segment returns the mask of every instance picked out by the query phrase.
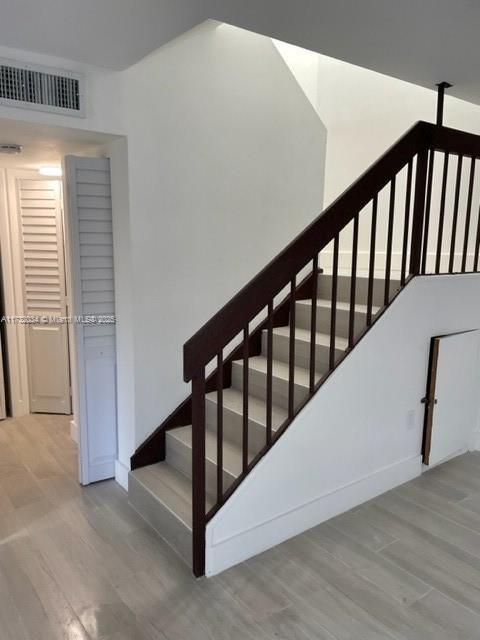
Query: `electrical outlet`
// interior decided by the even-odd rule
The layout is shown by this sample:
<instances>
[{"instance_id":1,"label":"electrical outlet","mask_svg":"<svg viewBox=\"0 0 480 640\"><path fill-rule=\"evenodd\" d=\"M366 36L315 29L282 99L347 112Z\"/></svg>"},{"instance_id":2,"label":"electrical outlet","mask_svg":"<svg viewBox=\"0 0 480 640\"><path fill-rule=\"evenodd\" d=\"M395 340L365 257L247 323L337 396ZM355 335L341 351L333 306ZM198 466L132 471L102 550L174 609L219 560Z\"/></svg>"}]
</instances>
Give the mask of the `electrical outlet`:
<instances>
[{"instance_id":1,"label":"electrical outlet","mask_svg":"<svg viewBox=\"0 0 480 640\"><path fill-rule=\"evenodd\" d=\"M414 429L416 425L416 413L414 409L412 409L407 412L406 421L407 429L410 430Z\"/></svg>"}]
</instances>

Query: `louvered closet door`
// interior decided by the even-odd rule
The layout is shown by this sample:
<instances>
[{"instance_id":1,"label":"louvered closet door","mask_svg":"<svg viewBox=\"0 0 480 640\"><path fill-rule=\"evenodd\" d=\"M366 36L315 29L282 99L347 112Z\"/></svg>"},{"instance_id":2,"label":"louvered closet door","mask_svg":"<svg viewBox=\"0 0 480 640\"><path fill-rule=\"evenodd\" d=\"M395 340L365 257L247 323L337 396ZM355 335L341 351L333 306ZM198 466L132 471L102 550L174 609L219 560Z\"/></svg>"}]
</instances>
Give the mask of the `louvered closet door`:
<instances>
[{"instance_id":1,"label":"louvered closet door","mask_svg":"<svg viewBox=\"0 0 480 640\"><path fill-rule=\"evenodd\" d=\"M56 322L54 318L63 318L67 316L66 300L63 226L60 203L60 182L56 180L42 180L18 179L17 184L23 257L24 311L26 316L43 318L40 323L28 324L26 332L29 379L30 412L71 414L71 409L68 340L68 329L66 323Z\"/></svg>"},{"instance_id":2,"label":"louvered closet door","mask_svg":"<svg viewBox=\"0 0 480 640\"><path fill-rule=\"evenodd\" d=\"M68 217L74 288L73 313L77 315L107 318L115 313L111 188L110 183L110 167L108 159L67 156L65 160L66 187L68 196ZM115 473L117 445L116 378L116 344L115 323L95 324L83 323L75 326L75 352L77 379L76 383L78 404L75 408L75 416L80 436L80 481L84 484L113 477Z\"/></svg>"}]
</instances>

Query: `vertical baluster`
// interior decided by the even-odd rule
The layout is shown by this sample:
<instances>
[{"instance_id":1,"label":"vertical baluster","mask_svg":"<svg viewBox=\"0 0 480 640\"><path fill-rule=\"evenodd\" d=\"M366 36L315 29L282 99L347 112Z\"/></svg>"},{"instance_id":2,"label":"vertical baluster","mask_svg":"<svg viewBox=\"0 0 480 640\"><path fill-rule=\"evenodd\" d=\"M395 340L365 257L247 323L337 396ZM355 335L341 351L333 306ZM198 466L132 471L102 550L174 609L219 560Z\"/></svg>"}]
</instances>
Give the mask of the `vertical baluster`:
<instances>
[{"instance_id":1,"label":"vertical baluster","mask_svg":"<svg viewBox=\"0 0 480 640\"><path fill-rule=\"evenodd\" d=\"M290 323L289 340L289 368L288 415L290 419L293 418L295 402L294 394L295 374L295 325L296 321L295 316L295 300L296 280L295 277L291 280L290 295Z\"/></svg>"},{"instance_id":2,"label":"vertical baluster","mask_svg":"<svg viewBox=\"0 0 480 640\"><path fill-rule=\"evenodd\" d=\"M309 385L310 393L314 393L315 381L316 359L316 335L317 313L318 274L318 256L317 254L313 260L312 273L312 296L311 319L310 344L310 376Z\"/></svg>"},{"instance_id":3,"label":"vertical baluster","mask_svg":"<svg viewBox=\"0 0 480 640\"><path fill-rule=\"evenodd\" d=\"M385 274L384 301L384 305L389 305L391 262L393 241L393 229L394 221L395 201L396 179L395 177L391 180L390 187L389 216L388 222L387 239Z\"/></svg>"},{"instance_id":4,"label":"vertical baluster","mask_svg":"<svg viewBox=\"0 0 480 640\"><path fill-rule=\"evenodd\" d=\"M408 238L410 218L411 194L413 163L411 159L408 164L407 175L405 201L404 223L403 236L402 262L401 265L401 285L403 286L406 281L406 270L408 246Z\"/></svg>"},{"instance_id":5,"label":"vertical baluster","mask_svg":"<svg viewBox=\"0 0 480 640\"><path fill-rule=\"evenodd\" d=\"M374 281L375 259L376 237L377 214L378 200L378 195L375 195L372 204L372 214L371 221L370 242L369 267L367 303L367 316L366 321L368 327L372 324L372 313L373 297Z\"/></svg>"},{"instance_id":6,"label":"vertical baluster","mask_svg":"<svg viewBox=\"0 0 480 640\"><path fill-rule=\"evenodd\" d=\"M478 212L477 224L477 228L475 244L474 265L474 272L478 271L479 256L480 242L480 206Z\"/></svg>"},{"instance_id":7,"label":"vertical baluster","mask_svg":"<svg viewBox=\"0 0 480 640\"><path fill-rule=\"evenodd\" d=\"M332 283L331 306L330 347L329 358L329 367L331 371L335 365L336 328L336 314L337 298L338 276L338 266L339 244L339 234L334 237L333 256Z\"/></svg>"},{"instance_id":8,"label":"vertical baluster","mask_svg":"<svg viewBox=\"0 0 480 640\"><path fill-rule=\"evenodd\" d=\"M205 565L205 529L206 523L205 519L206 505L205 470L205 369L200 373L192 378L192 516L193 572L198 577L204 575Z\"/></svg>"},{"instance_id":9,"label":"vertical baluster","mask_svg":"<svg viewBox=\"0 0 480 640\"><path fill-rule=\"evenodd\" d=\"M467 253L470 227L470 223L472 202L474 181L475 171L475 158L471 157L471 161L468 192L465 225L464 240L462 260L461 271L465 273L466 267Z\"/></svg>"},{"instance_id":10,"label":"vertical baluster","mask_svg":"<svg viewBox=\"0 0 480 640\"><path fill-rule=\"evenodd\" d=\"M449 261L449 268L448 266L449 273L452 273L454 268L455 250L458 216L460 192L461 183L461 179L463 156L459 154L458 159L456 181L452 227Z\"/></svg>"},{"instance_id":11,"label":"vertical baluster","mask_svg":"<svg viewBox=\"0 0 480 640\"><path fill-rule=\"evenodd\" d=\"M431 149L429 157L428 174L427 185L426 200L424 218L423 250L422 254L421 273L426 273L426 265L428 253L429 225L431 204L432 187L435 149Z\"/></svg>"},{"instance_id":12,"label":"vertical baluster","mask_svg":"<svg viewBox=\"0 0 480 640\"><path fill-rule=\"evenodd\" d=\"M449 157L449 153L445 151L444 159L442 183L440 205L439 214L439 218L436 253L435 271L436 275L440 272L443 236L445 210L446 194L448 173Z\"/></svg>"},{"instance_id":13,"label":"vertical baluster","mask_svg":"<svg viewBox=\"0 0 480 640\"><path fill-rule=\"evenodd\" d=\"M266 405L266 441L269 446L272 440L272 419L273 397L272 389L273 381L273 301L270 301L268 305L267 343L267 382Z\"/></svg>"},{"instance_id":14,"label":"vertical baluster","mask_svg":"<svg viewBox=\"0 0 480 640\"><path fill-rule=\"evenodd\" d=\"M356 290L357 253L358 247L358 212L353 219L353 229L352 252L351 272L350 295L349 333L348 344L351 349L353 347L355 338L355 312Z\"/></svg>"},{"instance_id":15,"label":"vertical baluster","mask_svg":"<svg viewBox=\"0 0 480 640\"><path fill-rule=\"evenodd\" d=\"M221 349L217 356L217 503L223 503L223 354Z\"/></svg>"},{"instance_id":16,"label":"vertical baluster","mask_svg":"<svg viewBox=\"0 0 480 640\"><path fill-rule=\"evenodd\" d=\"M248 462L249 440L249 367L249 331L248 326L244 328L243 337L243 425L242 448L242 464L243 472L247 472Z\"/></svg>"},{"instance_id":17,"label":"vertical baluster","mask_svg":"<svg viewBox=\"0 0 480 640\"><path fill-rule=\"evenodd\" d=\"M428 151L425 149L418 153L416 166L415 189L412 226L410 261L410 274L415 275L420 273L421 254L423 231L423 224L425 205L425 191L428 156Z\"/></svg>"}]
</instances>

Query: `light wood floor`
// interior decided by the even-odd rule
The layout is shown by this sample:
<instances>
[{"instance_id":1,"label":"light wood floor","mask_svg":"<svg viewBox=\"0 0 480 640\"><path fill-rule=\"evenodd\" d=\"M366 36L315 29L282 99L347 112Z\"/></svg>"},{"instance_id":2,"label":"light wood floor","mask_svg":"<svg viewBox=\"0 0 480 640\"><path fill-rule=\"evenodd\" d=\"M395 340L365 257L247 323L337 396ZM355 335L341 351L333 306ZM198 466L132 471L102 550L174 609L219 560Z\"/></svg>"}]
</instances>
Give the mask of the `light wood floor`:
<instances>
[{"instance_id":1,"label":"light wood floor","mask_svg":"<svg viewBox=\"0 0 480 640\"><path fill-rule=\"evenodd\" d=\"M431 640L480 639L480 454L465 455L353 511L320 526L217 577L195 581L179 559L150 531L129 506L124 491L112 481L81 489L76 482L76 448L68 435L68 418L56 416L33 416L0 422L0 640L268 640L371 640L386 639Z\"/></svg>"}]
</instances>

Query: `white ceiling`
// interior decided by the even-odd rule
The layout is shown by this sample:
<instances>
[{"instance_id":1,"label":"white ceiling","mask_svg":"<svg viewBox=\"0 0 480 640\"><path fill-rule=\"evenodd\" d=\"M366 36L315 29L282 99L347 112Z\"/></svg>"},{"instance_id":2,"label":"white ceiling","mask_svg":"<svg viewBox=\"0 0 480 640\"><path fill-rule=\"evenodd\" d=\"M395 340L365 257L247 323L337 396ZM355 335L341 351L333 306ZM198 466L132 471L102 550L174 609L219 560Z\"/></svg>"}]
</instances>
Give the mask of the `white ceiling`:
<instances>
[{"instance_id":1,"label":"white ceiling","mask_svg":"<svg viewBox=\"0 0 480 640\"><path fill-rule=\"evenodd\" d=\"M79 155L100 155L101 147L114 137L109 135L46 125L34 124L0 118L0 143L13 143L23 145L22 153L13 155L0 153L0 167L13 168L37 169L43 165L60 165L64 156L68 154Z\"/></svg>"},{"instance_id":2,"label":"white ceiling","mask_svg":"<svg viewBox=\"0 0 480 640\"><path fill-rule=\"evenodd\" d=\"M205 19L208 12L206 6L209 0L0 0L0 45L39 52L100 66L122 69L134 63L152 51Z\"/></svg>"},{"instance_id":3,"label":"white ceiling","mask_svg":"<svg viewBox=\"0 0 480 640\"><path fill-rule=\"evenodd\" d=\"M0 45L42 52L83 62L119 69L127 67L158 47L207 18L215 18L359 65L428 87L443 79L456 84L451 94L480 104L480 76L478 67L480 22L480 1L474 0L189 0L0 0Z\"/></svg>"}]
</instances>

